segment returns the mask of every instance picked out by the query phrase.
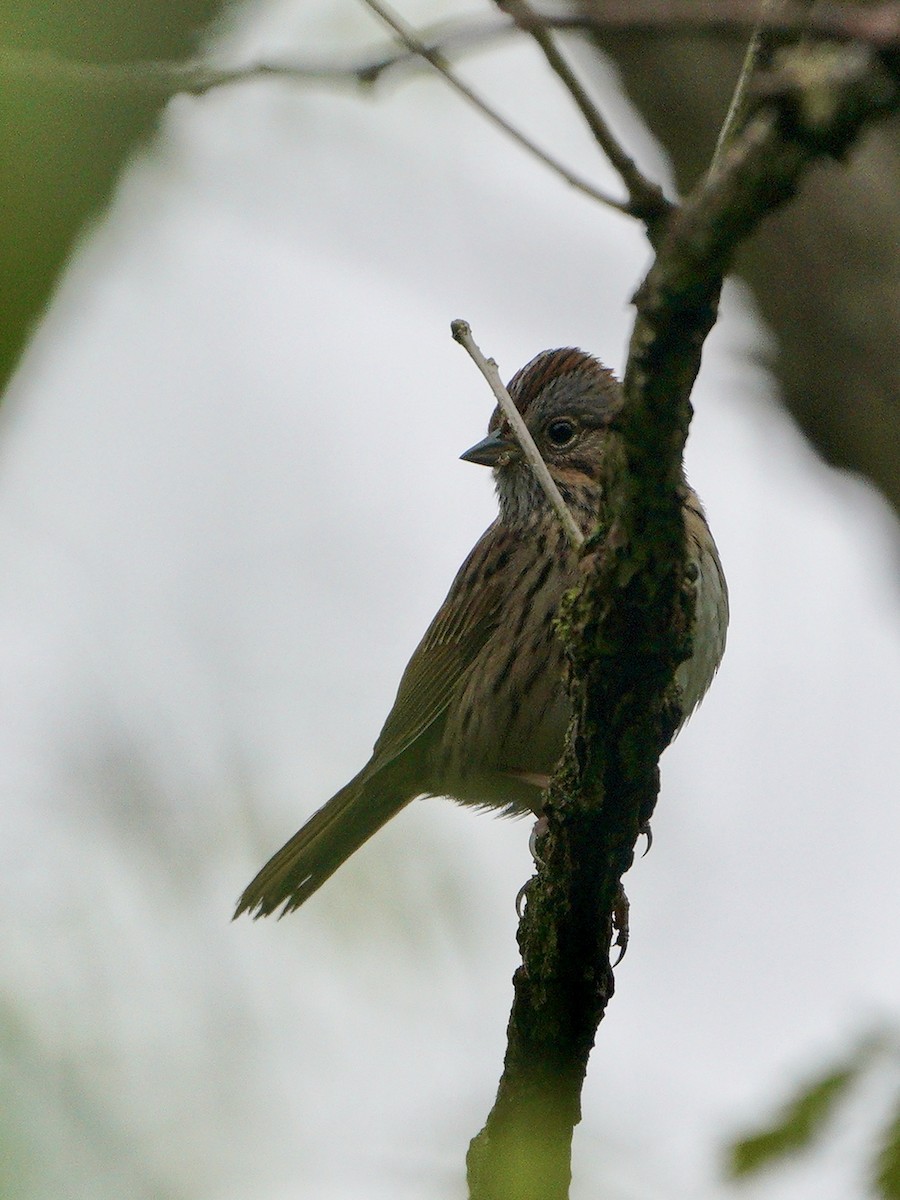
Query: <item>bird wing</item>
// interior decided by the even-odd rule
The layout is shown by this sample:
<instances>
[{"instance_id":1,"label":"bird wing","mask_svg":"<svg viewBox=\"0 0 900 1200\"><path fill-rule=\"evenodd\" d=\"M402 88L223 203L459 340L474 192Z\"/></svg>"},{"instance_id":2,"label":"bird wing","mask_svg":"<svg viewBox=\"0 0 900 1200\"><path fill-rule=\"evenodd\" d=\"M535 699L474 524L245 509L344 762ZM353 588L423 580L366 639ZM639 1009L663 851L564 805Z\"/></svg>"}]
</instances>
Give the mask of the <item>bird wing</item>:
<instances>
[{"instance_id":1,"label":"bird wing","mask_svg":"<svg viewBox=\"0 0 900 1200\"><path fill-rule=\"evenodd\" d=\"M379 770L399 755L444 712L501 620L509 574L504 568L515 549L514 539L497 521L485 532L459 570L447 597L411 658L401 679L396 699L374 748L371 767Z\"/></svg>"}]
</instances>

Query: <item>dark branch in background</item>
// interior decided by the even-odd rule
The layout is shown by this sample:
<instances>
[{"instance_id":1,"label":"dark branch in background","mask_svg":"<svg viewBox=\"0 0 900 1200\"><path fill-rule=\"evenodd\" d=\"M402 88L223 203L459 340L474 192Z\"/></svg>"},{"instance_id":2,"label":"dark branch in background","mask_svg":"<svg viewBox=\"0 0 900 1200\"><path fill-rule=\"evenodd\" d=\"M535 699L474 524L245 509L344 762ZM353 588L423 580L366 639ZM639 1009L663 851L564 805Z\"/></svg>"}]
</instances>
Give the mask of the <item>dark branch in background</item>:
<instances>
[{"instance_id":1,"label":"dark branch in background","mask_svg":"<svg viewBox=\"0 0 900 1200\"><path fill-rule=\"evenodd\" d=\"M419 50L406 46L375 49L352 60L262 61L235 67L215 66L204 60L165 61L139 60L124 62L86 61L44 51L0 45L0 79L79 91L147 94L169 97L181 94L202 95L217 88L266 79L348 86L371 86L388 74L420 69L434 58L446 60L493 44L522 32L530 34L550 30L579 32L697 34L732 38L746 36L760 23L774 46L808 33L842 42L859 41L879 51L900 51L900 1L878 4L836 3L806 11L801 3L788 4L759 22L759 0L663 0L631 0L621 3L583 1L577 12L560 14L533 5L530 16L520 13L514 21L453 21L439 24L418 33Z\"/></svg>"},{"instance_id":2,"label":"dark branch in background","mask_svg":"<svg viewBox=\"0 0 900 1200\"><path fill-rule=\"evenodd\" d=\"M878 4L836 2L819 5L810 10L805 3L789 1L772 7L761 16L759 0L600 0L580 0L576 13L553 22L555 28L572 27L583 28L586 21L594 30L622 33L654 32L715 34L730 36L751 34L759 24L775 45L782 40L794 41L800 34L810 34L839 41L860 41L882 50L897 49L900 42L900 5L894 0Z\"/></svg>"},{"instance_id":3,"label":"dark branch in background","mask_svg":"<svg viewBox=\"0 0 900 1200\"><path fill-rule=\"evenodd\" d=\"M772 74L764 78L747 123L726 149L718 169L670 218L654 263L636 297L637 314L624 381L626 402L609 459L600 529L587 547L585 583L566 605L561 624L571 662L575 717L566 753L548 794L548 832L537 844L541 860L518 931L523 964L516 970L506 1058L495 1105L468 1155L471 1200L564 1200L568 1196L572 1131L580 1116L580 1095L590 1050L614 985L610 956L613 920L639 831L652 812L658 791L658 758L679 717L671 692L675 669L689 655L693 597L686 573L680 490L682 452L691 414L690 391L699 368L703 343L716 318L720 289L737 245L772 211L791 197L804 173L819 159L843 156L865 123L900 106L897 75L864 48L818 45L785 52Z\"/></svg>"}]
</instances>

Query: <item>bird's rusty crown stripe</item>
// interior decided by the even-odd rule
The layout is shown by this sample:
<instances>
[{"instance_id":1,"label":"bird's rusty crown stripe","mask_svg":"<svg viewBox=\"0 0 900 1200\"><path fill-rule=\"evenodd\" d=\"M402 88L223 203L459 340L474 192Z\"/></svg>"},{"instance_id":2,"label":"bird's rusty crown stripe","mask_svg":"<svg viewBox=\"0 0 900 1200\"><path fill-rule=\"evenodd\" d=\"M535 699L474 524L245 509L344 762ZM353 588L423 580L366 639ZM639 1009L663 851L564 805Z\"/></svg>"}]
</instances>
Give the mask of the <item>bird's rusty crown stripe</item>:
<instances>
[{"instance_id":1,"label":"bird's rusty crown stripe","mask_svg":"<svg viewBox=\"0 0 900 1200\"><path fill-rule=\"evenodd\" d=\"M578 371L595 376L598 382L607 385L612 378L612 372L589 354L578 348L569 347L545 351L539 354L517 372L509 382L508 389L520 412L524 412L551 380L557 384L561 378Z\"/></svg>"}]
</instances>

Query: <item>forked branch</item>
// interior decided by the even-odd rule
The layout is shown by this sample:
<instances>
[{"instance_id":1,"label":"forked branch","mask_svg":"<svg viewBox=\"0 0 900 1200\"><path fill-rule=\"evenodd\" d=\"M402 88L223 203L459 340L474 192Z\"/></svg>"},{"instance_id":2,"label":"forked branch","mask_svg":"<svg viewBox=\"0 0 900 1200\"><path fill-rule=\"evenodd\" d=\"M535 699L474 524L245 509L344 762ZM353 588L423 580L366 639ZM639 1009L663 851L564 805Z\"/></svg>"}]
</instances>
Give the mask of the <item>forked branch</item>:
<instances>
[{"instance_id":1,"label":"forked branch","mask_svg":"<svg viewBox=\"0 0 900 1200\"><path fill-rule=\"evenodd\" d=\"M622 180L628 192L627 211L644 222L653 241L672 208L671 204L665 197L660 186L644 175L616 137L586 88L556 43L549 23L545 23L525 0L497 0L498 6L510 14L522 30L528 32L539 47L552 71L556 74L582 114L596 142Z\"/></svg>"},{"instance_id":2,"label":"forked branch","mask_svg":"<svg viewBox=\"0 0 900 1200\"><path fill-rule=\"evenodd\" d=\"M380 17L394 32L409 50L421 56L457 93L513 141L560 176L571 186L606 206L622 212L628 212L628 205L597 188L544 150L485 101L449 67L440 53L429 50L412 29L382 0L361 0L364 4Z\"/></svg>"}]
</instances>

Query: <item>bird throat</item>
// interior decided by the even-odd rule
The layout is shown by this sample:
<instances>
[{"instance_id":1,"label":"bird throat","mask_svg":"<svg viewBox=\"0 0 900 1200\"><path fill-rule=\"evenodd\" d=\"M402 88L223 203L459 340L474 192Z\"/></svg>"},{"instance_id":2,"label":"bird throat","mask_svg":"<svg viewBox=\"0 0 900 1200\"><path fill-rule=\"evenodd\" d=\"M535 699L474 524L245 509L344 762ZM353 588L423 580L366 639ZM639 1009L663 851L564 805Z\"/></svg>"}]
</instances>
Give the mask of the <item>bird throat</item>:
<instances>
[{"instance_id":1,"label":"bird throat","mask_svg":"<svg viewBox=\"0 0 900 1200\"><path fill-rule=\"evenodd\" d=\"M546 494L529 466L524 461L516 461L494 471L501 519L505 524L515 526L531 526L538 520L544 520L552 510ZM553 471L552 475L564 500L585 536L592 532L598 521L601 492L599 485L580 471L563 472Z\"/></svg>"}]
</instances>

